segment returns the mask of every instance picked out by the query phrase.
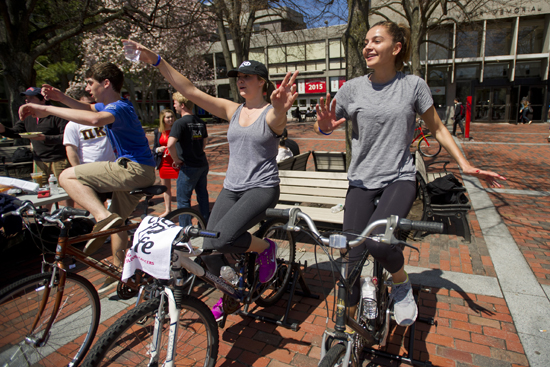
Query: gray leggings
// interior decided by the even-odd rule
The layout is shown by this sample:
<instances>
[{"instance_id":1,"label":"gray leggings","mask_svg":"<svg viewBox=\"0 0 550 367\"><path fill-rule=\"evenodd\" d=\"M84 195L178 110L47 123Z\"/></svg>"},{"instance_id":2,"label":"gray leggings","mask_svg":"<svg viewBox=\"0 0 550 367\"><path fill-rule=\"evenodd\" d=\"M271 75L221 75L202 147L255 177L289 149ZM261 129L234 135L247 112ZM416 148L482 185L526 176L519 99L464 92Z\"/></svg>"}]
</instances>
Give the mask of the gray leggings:
<instances>
[{"instance_id":1,"label":"gray leggings","mask_svg":"<svg viewBox=\"0 0 550 367\"><path fill-rule=\"evenodd\" d=\"M380 219L385 219L392 215L397 215L401 218L406 217L416 197L416 181L396 181L383 188L370 190L356 187L349 187L346 197L343 228L345 232L359 234L369 224ZM372 256L390 273L396 273L404 264L404 257L401 249L397 247L392 248L386 244L370 240L366 240L363 244L350 250L349 258L352 265L361 258L366 247ZM353 306L359 302L360 292L360 278L352 287L352 292L349 296L349 304ZM374 199L381 194L380 201L375 208ZM385 229L381 226L374 233L383 233ZM351 240L355 236L348 236Z\"/></svg>"},{"instance_id":2,"label":"gray leggings","mask_svg":"<svg viewBox=\"0 0 550 367\"><path fill-rule=\"evenodd\" d=\"M224 189L221 191L214 205L208 222L207 229L220 232L220 237L216 239L208 238L204 238L203 247L206 251L213 249L223 253L244 253L250 246L252 238L248 230L265 218L265 213L266 209L275 207L279 198L280 190L279 186L269 188L255 188L240 192L236 192ZM202 256L202 258L211 272L218 276L222 266L226 265L225 259L223 255Z\"/></svg>"}]
</instances>

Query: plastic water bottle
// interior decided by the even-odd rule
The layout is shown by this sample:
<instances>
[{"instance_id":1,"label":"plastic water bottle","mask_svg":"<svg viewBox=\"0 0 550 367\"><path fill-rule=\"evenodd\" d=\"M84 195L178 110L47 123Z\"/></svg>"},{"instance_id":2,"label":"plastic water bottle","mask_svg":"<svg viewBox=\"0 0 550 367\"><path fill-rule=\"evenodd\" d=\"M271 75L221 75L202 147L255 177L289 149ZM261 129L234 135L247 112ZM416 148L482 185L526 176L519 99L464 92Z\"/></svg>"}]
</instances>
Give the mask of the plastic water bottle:
<instances>
[{"instance_id":1,"label":"plastic water bottle","mask_svg":"<svg viewBox=\"0 0 550 367\"><path fill-rule=\"evenodd\" d=\"M363 306L362 315L368 319L376 319L378 311L376 297L376 286L370 276L366 276L364 280L361 291L362 303Z\"/></svg>"},{"instance_id":2,"label":"plastic water bottle","mask_svg":"<svg viewBox=\"0 0 550 367\"><path fill-rule=\"evenodd\" d=\"M331 208L331 213L337 213L343 210L344 209L344 205L342 204L338 204L332 207Z\"/></svg>"},{"instance_id":3,"label":"plastic water bottle","mask_svg":"<svg viewBox=\"0 0 550 367\"><path fill-rule=\"evenodd\" d=\"M48 180L50 191L50 195L55 195L59 193L58 187L58 183L57 179L54 174L51 174Z\"/></svg>"},{"instance_id":4,"label":"plastic water bottle","mask_svg":"<svg viewBox=\"0 0 550 367\"><path fill-rule=\"evenodd\" d=\"M236 286L239 280L239 278L233 268L229 266L223 266L220 271L220 276L225 280L235 286Z\"/></svg>"}]
</instances>

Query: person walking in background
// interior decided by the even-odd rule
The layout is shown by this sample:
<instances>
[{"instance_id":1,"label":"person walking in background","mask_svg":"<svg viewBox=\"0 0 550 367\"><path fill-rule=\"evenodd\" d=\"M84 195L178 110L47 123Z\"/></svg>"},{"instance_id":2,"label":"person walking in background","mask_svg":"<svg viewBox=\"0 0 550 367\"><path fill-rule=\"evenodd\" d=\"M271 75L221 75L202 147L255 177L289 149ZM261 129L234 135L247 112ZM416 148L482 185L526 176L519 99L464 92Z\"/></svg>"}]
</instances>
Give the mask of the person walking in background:
<instances>
[{"instance_id":1,"label":"person walking in background","mask_svg":"<svg viewBox=\"0 0 550 367\"><path fill-rule=\"evenodd\" d=\"M193 114L194 103L185 98L180 92L173 93L174 108L181 117L174 124L167 142L167 146L174 161L174 165L179 168L179 174L177 178L177 200L178 208L189 208L191 205L191 199L193 191L195 191L200 213L207 222L210 216L209 197L207 189L207 178L209 167L204 149L206 145L208 135L206 125L202 120ZM190 218L183 216L180 220L180 226L190 225Z\"/></svg>"},{"instance_id":2,"label":"person walking in background","mask_svg":"<svg viewBox=\"0 0 550 367\"><path fill-rule=\"evenodd\" d=\"M533 110L528 99L524 97L521 103L521 107L519 112L520 116L520 122L523 124L528 123L526 124L531 124L532 122L529 115L533 112Z\"/></svg>"},{"instance_id":3,"label":"person walking in background","mask_svg":"<svg viewBox=\"0 0 550 367\"><path fill-rule=\"evenodd\" d=\"M172 198L171 189L171 179L178 179L179 171L179 166L175 164L169 149L167 148L168 144L168 141L172 127L175 121L175 116L174 112L168 109L164 109L160 114L159 119L159 128L154 130L154 138L153 153L155 158L156 168L159 172L159 176L161 180L161 185L167 186L167 190L163 194L165 207L165 211L159 217L165 217L171 210L171 202Z\"/></svg>"},{"instance_id":4,"label":"person walking in background","mask_svg":"<svg viewBox=\"0 0 550 367\"><path fill-rule=\"evenodd\" d=\"M452 134L454 136L456 136L457 125L460 126L463 135L464 135L465 129L464 124L465 114L466 116L465 106L463 105L458 97L457 96L454 100L454 118Z\"/></svg>"},{"instance_id":5,"label":"person walking in background","mask_svg":"<svg viewBox=\"0 0 550 367\"><path fill-rule=\"evenodd\" d=\"M416 114L420 115L433 135L458 163L464 174L472 175L485 180L492 186L500 187L496 179L505 179L496 173L475 168L465 158L437 114L429 88L424 80L416 76L404 74L402 70L410 55L410 28L390 21L383 21L374 25L365 35L363 55L371 72L367 75L349 80L341 87L332 101L329 93L322 99L317 107L317 120L313 127L318 134L329 135L348 119L352 124L352 155L348 173L349 187L346 195L343 232L359 234L369 223L395 215L406 217L416 197L415 167L409 147L414 135ZM394 315L397 323L402 326L411 325L416 319L418 311L412 292L410 279L404 269L404 257L400 246L393 247L367 239L363 244L350 250L349 257L352 262L360 259L366 248L392 275L391 295L394 303ZM359 277L349 297L350 317L354 317L361 293ZM375 207L375 198L380 195L379 203Z\"/></svg>"}]
</instances>

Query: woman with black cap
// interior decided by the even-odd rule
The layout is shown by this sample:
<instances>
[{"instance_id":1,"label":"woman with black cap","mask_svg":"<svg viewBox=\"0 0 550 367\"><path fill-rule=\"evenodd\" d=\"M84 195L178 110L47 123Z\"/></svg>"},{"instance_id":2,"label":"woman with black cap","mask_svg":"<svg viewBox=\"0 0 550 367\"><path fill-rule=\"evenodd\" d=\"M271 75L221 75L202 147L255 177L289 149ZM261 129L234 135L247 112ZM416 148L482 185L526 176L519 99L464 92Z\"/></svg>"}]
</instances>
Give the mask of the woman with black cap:
<instances>
[{"instance_id":1,"label":"woman with black cap","mask_svg":"<svg viewBox=\"0 0 550 367\"><path fill-rule=\"evenodd\" d=\"M216 250L223 253L258 252L257 262L260 266L260 282L267 282L274 276L276 268L276 244L268 239L264 240L251 235L248 230L264 218L266 209L274 207L279 199L279 180L276 160L279 138L285 128L287 121L287 112L292 106L297 97L295 81L299 72L288 72L278 89L269 80L267 69L264 64L253 60L245 61L237 68L228 72L228 77L236 77L240 95L244 98L245 103L241 104L228 100L211 96L198 89L188 79L178 72L159 55L139 44L132 41L122 40L131 43L141 52L140 60L155 66L172 86L184 96L205 110L218 117L230 121L227 136L230 151L229 162L223 189L217 198L207 225L208 230L220 231L220 239L204 239L203 248ZM223 255L203 257L210 271L217 275L225 263ZM222 298L212 310L217 321L223 317Z\"/></svg>"}]
</instances>

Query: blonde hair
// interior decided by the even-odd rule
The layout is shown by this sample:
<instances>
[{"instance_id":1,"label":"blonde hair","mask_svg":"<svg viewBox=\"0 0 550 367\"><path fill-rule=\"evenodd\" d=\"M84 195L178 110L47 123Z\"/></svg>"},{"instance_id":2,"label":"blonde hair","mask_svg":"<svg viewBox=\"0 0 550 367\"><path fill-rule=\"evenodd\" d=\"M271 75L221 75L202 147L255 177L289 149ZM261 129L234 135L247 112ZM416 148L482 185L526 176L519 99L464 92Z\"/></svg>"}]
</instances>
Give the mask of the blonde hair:
<instances>
[{"instance_id":1,"label":"blonde hair","mask_svg":"<svg viewBox=\"0 0 550 367\"><path fill-rule=\"evenodd\" d=\"M175 92L172 96L173 100L175 100L177 101L191 111L192 111L194 107L194 103L190 101L179 92Z\"/></svg>"},{"instance_id":2,"label":"blonde hair","mask_svg":"<svg viewBox=\"0 0 550 367\"><path fill-rule=\"evenodd\" d=\"M380 21L370 28L371 29L378 26L384 26L388 32L392 37L394 46L398 41L402 45L401 49L397 55L395 61L395 67L397 71L403 70L404 64L408 62L410 58L411 49L410 48L410 28L402 23L398 24L392 21Z\"/></svg>"},{"instance_id":3,"label":"blonde hair","mask_svg":"<svg viewBox=\"0 0 550 367\"><path fill-rule=\"evenodd\" d=\"M174 121L176 117L176 116L174 112L172 110L168 109L165 109L160 112L159 121L159 132L163 133L164 131L165 133L166 129L164 122L164 118L166 114L172 114L174 117Z\"/></svg>"}]
</instances>

